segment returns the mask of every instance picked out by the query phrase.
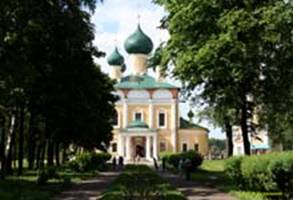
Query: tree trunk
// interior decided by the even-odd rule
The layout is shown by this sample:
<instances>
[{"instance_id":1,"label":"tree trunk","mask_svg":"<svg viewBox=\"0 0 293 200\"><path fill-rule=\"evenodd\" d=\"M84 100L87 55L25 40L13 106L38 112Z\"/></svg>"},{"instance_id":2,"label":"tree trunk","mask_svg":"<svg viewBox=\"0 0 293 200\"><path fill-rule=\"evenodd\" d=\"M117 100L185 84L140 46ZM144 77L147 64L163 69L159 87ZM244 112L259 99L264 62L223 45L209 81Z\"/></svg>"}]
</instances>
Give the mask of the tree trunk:
<instances>
[{"instance_id":1,"label":"tree trunk","mask_svg":"<svg viewBox=\"0 0 293 200\"><path fill-rule=\"evenodd\" d=\"M34 125L35 127L35 114L33 110L31 113L29 124L29 129L28 144L28 167L29 169L33 169L34 167L36 145L35 130Z\"/></svg>"},{"instance_id":2,"label":"tree trunk","mask_svg":"<svg viewBox=\"0 0 293 200\"><path fill-rule=\"evenodd\" d=\"M60 145L57 141L55 144L55 157L56 165L59 166L60 166L60 156L59 149Z\"/></svg>"},{"instance_id":3,"label":"tree trunk","mask_svg":"<svg viewBox=\"0 0 293 200\"><path fill-rule=\"evenodd\" d=\"M18 156L18 175L21 175L23 171L23 157L24 152L23 148L24 140L24 111L25 107L23 102L22 105L20 107L19 125L19 139Z\"/></svg>"},{"instance_id":4,"label":"tree trunk","mask_svg":"<svg viewBox=\"0 0 293 200\"><path fill-rule=\"evenodd\" d=\"M12 147L14 139L16 122L16 117L15 112L13 112L10 120L10 124L8 132L6 136L5 146L4 153L5 164L4 169L4 174L10 174L12 171L12 166L11 168L12 160Z\"/></svg>"},{"instance_id":5,"label":"tree trunk","mask_svg":"<svg viewBox=\"0 0 293 200\"><path fill-rule=\"evenodd\" d=\"M63 144L62 144L62 151L63 149L62 154L62 164L65 164L67 160L67 155L66 151L67 149L67 145Z\"/></svg>"},{"instance_id":6,"label":"tree trunk","mask_svg":"<svg viewBox=\"0 0 293 200\"><path fill-rule=\"evenodd\" d=\"M38 144L36 148L36 168L39 169L40 167L41 153L41 144Z\"/></svg>"},{"instance_id":7,"label":"tree trunk","mask_svg":"<svg viewBox=\"0 0 293 200\"><path fill-rule=\"evenodd\" d=\"M48 122L46 122L45 131L47 147L47 165L49 166L53 166L54 164L54 146L52 138L52 134L50 128L50 126Z\"/></svg>"},{"instance_id":8,"label":"tree trunk","mask_svg":"<svg viewBox=\"0 0 293 200\"><path fill-rule=\"evenodd\" d=\"M227 149L227 157L229 157L233 156L233 138L232 127L229 121L227 119L225 122L225 128L227 140L226 139Z\"/></svg>"},{"instance_id":9,"label":"tree trunk","mask_svg":"<svg viewBox=\"0 0 293 200\"><path fill-rule=\"evenodd\" d=\"M5 145L4 140L5 142L5 117L1 117L0 122L0 161L1 163L0 170L1 168L0 173L0 179L4 179L5 177L4 170L5 166L4 162L5 164L5 155L4 151Z\"/></svg>"},{"instance_id":10,"label":"tree trunk","mask_svg":"<svg viewBox=\"0 0 293 200\"><path fill-rule=\"evenodd\" d=\"M39 164L39 168L43 168L44 167L45 159L46 146L46 142L45 141L41 143L40 148L40 157Z\"/></svg>"},{"instance_id":11,"label":"tree trunk","mask_svg":"<svg viewBox=\"0 0 293 200\"><path fill-rule=\"evenodd\" d=\"M241 119L240 119L242 134L243 139L244 151L245 155L249 155L251 154L250 149L250 143L248 135L249 134L248 130L248 126L247 124L248 120L247 109L247 104L246 99L244 102L243 100L243 104L241 108Z\"/></svg>"},{"instance_id":12,"label":"tree trunk","mask_svg":"<svg viewBox=\"0 0 293 200\"><path fill-rule=\"evenodd\" d=\"M47 151L47 165L49 166L53 166L54 164L54 144L51 138L50 137L47 141L48 146Z\"/></svg>"}]
</instances>

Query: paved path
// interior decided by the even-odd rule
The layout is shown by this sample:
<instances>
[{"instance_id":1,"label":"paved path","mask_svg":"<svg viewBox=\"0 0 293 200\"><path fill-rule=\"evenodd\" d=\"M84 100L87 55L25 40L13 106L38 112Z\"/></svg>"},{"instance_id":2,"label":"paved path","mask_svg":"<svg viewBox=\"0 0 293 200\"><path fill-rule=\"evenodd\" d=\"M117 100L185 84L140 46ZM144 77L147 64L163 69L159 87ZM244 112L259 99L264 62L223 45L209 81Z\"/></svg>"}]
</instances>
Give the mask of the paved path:
<instances>
[{"instance_id":1,"label":"paved path","mask_svg":"<svg viewBox=\"0 0 293 200\"><path fill-rule=\"evenodd\" d=\"M169 173L164 173L160 172L159 175L166 179L168 181L186 196L188 200L236 200L229 195L229 194L221 192L215 188L208 186L206 186L197 182L193 181L187 181L183 178L178 175L176 175Z\"/></svg>"},{"instance_id":2,"label":"paved path","mask_svg":"<svg viewBox=\"0 0 293 200\"><path fill-rule=\"evenodd\" d=\"M101 197L101 195L103 192L119 174L119 172L100 172L97 178L95 178L83 181L82 182L75 185L71 188L68 190L63 192L56 197L55 200L95 200Z\"/></svg>"}]
</instances>

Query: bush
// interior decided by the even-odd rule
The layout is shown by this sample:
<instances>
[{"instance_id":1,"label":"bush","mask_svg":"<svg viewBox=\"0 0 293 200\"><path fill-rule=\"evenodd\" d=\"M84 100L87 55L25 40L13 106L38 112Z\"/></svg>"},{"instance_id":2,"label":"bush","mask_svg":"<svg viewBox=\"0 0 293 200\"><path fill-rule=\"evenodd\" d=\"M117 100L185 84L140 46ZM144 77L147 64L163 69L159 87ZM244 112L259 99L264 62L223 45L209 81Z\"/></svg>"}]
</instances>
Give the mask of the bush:
<instances>
[{"instance_id":1,"label":"bush","mask_svg":"<svg viewBox=\"0 0 293 200\"><path fill-rule=\"evenodd\" d=\"M235 182L237 186L243 188L255 191L264 191L273 192L278 190L282 192L284 196L283 199L293 199L293 152L283 152L281 153L275 153L263 155L248 156L242 157L232 157L226 161L225 170L226 174Z\"/></svg>"},{"instance_id":2,"label":"bush","mask_svg":"<svg viewBox=\"0 0 293 200\"><path fill-rule=\"evenodd\" d=\"M276 183L278 188L284 195L284 199L293 199L293 152L285 152L279 159L275 159L271 161L268 168L271 175L272 180Z\"/></svg>"},{"instance_id":3,"label":"bush","mask_svg":"<svg viewBox=\"0 0 293 200\"><path fill-rule=\"evenodd\" d=\"M171 200L187 200L181 193L177 191L151 169L147 166L143 165L134 166L136 165L127 165L123 173L119 175L119 176L114 182L110 188L103 195L102 200L132 199L134 200L143 199L150 199Z\"/></svg>"},{"instance_id":4,"label":"bush","mask_svg":"<svg viewBox=\"0 0 293 200\"><path fill-rule=\"evenodd\" d=\"M106 162L111 159L111 155L107 153L101 153L89 152L85 152L75 157L75 159L71 160L68 165L73 171L81 172L85 172L97 170L105 170L106 166Z\"/></svg>"},{"instance_id":5,"label":"bush","mask_svg":"<svg viewBox=\"0 0 293 200\"><path fill-rule=\"evenodd\" d=\"M231 179L238 187L242 187L243 180L241 170L241 164L243 157L235 156L236 157L232 157L226 161L225 166L225 172L230 179L231 177Z\"/></svg>"},{"instance_id":6,"label":"bush","mask_svg":"<svg viewBox=\"0 0 293 200\"><path fill-rule=\"evenodd\" d=\"M172 154L168 155L167 155L162 159L165 159L168 165L170 165L176 169L180 168L179 167L179 164L180 160L184 160L189 159L191 162L191 171L194 171L202 164L203 160L203 156L201 156L198 152L191 150L190 151L179 153Z\"/></svg>"},{"instance_id":7,"label":"bush","mask_svg":"<svg viewBox=\"0 0 293 200\"><path fill-rule=\"evenodd\" d=\"M244 157L246 158L242 160L241 168L242 180L246 189L260 191L272 191L276 189L276 186L269 173L268 167L270 162L271 161L275 159L275 154L266 154L268 155Z\"/></svg>"},{"instance_id":8,"label":"bush","mask_svg":"<svg viewBox=\"0 0 293 200\"><path fill-rule=\"evenodd\" d=\"M38 177L37 180L37 184L42 185L47 183L49 179L60 179L60 177L58 173L57 172L57 168L55 167L49 167L44 169L43 169L39 171Z\"/></svg>"}]
</instances>

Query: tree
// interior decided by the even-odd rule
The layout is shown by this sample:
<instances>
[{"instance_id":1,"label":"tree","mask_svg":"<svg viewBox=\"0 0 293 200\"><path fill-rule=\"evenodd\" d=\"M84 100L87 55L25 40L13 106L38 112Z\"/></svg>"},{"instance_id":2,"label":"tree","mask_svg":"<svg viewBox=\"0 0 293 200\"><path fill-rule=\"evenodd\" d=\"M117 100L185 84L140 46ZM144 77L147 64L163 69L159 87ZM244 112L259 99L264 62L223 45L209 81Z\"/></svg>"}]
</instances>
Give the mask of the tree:
<instances>
[{"instance_id":1,"label":"tree","mask_svg":"<svg viewBox=\"0 0 293 200\"><path fill-rule=\"evenodd\" d=\"M93 45L94 29L90 21L90 12L93 12L96 4L96 0L79 0L75 1L59 0L32 1L26 0L5 0L0 2L0 62L1 66L0 71L0 127L2 131L0 143L1 164L1 170L4 175L11 169L11 160L19 158L19 175L22 171L22 162L24 155L28 154L30 169L36 163L38 167L43 164L44 159L48 160L48 165L52 165L59 162L59 147L67 148L70 143L89 149L98 148L105 148L112 136L112 130L111 119L114 112L114 104L116 97L111 94L114 90L113 83L96 65L93 60L94 56L99 57L104 55ZM19 149L18 156L10 154L15 147Z\"/></svg>"},{"instance_id":2,"label":"tree","mask_svg":"<svg viewBox=\"0 0 293 200\"><path fill-rule=\"evenodd\" d=\"M213 154L216 155L214 154L220 155L224 152L226 148L226 144L225 140L218 139L214 138L210 138L208 142L209 144L209 148L212 152L212 154Z\"/></svg>"},{"instance_id":3,"label":"tree","mask_svg":"<svg viewBox=\"0 0 293 200\"><path fill-rule=\"evenodd\" d=\"M287 4L280 0L276 1L243 1L209 0L181 1L177 0L169 1L157 0L157 4L163 5L169 14L162 19L162 27L168 29L171 36L164 51L162 61L164 65L171 64L175 65L174 75L180 79L190 92L197 88L201 92L199 97L203 99L207 105L214 107L220 107L224 104L223 113L227 109L234 109L236 114L233 121L241 126L244 145L245 154L250 154L250 147L248 135L252 133L253 128L250 122L253 114L257 111L262 110L257 115L269 116L266 110L270 107L271 112L277 111L274 99L287 98L292 95L292 87L284 82L292 82L292 69L291 65L292 55L292 27L292 6ZM292 101L280 102L284 106L290 107L292 112ZM268 95L270 88L283 88L273 94ZM273 124L269 119L264 122L272 128ZM289 95L283 91L289 88ZM254 97L253 101L248 100L250 96ZM255 109L261 107L262 109Z\"/></svg>"}]
</instances>

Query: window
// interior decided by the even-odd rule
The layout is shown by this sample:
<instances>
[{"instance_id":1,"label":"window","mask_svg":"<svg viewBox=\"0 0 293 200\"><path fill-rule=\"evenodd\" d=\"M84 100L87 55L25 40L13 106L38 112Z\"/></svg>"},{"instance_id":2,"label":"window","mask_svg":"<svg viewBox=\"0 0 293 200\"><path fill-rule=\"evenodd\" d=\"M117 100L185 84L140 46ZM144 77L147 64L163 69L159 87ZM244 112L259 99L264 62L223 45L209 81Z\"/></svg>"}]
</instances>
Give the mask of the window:
<instances>
[{"instance_id":1,"label":"window","mask_svg":"<svg viewBox=\"0 0 293 200\"><path fill-rule=\"evenodd\" d=\"M112 152L117 152L117 143L112 143Z\"/></svg>"},{"instance_id":2,"label":"window","mask_svg":"<svg viewBox=\"0 0 293 200\"><path fill-rule=\"evenodd\" d=\"M119 122L118 118L118 114L116 111L113 117L113 124L114 126L118 126L118 120Z\"/></svg>"},{"instance_id":3,"label":"window","mask_svg":"<svg viewBox=\"0 0 293 200\"><path fill-rule=\"evenodd\" d=\"M165 113L161 112L160 111L158 118L159 127L165 127L166 125L166 118Z\"/></svg>"},{"instance_id":4,"label":"window","mask_svg":"<svg viewBox=\"0 0 293 200\"><path fill-rule=\"evenodd\" d=\"M166 151L166 143L164 142L160 142L160 152L162 152Z\"/></svg>"},{"instance_id":5,"label":"window","mask_svg":"<svg viewBox=\"0 0 293 200\"><path fill-rule=\"evenodd\" d=\"M134 115L134 120L137 121L143 121L142 112L135 112Z\"/></svg>"},{"instance_id":6,"label":"window","mask_svg":"<svg viewBox=\"0 0 293 200\"><path fill-rule=\"evenodd\" d=\"M194 145L194 149L197 153L199 150L199 144L195 143Z\"/></svg>"},{"instance_id":7,"label":"window","mask_svg":"<svg viewBox=\"0 0 293 200\"><path fill-rule=\"evenodd\" d=\"M187 152L188 147L187 149L187 143L183 143L182 146L182 150L183 152Z\"/></svg>"}]
</instances>

